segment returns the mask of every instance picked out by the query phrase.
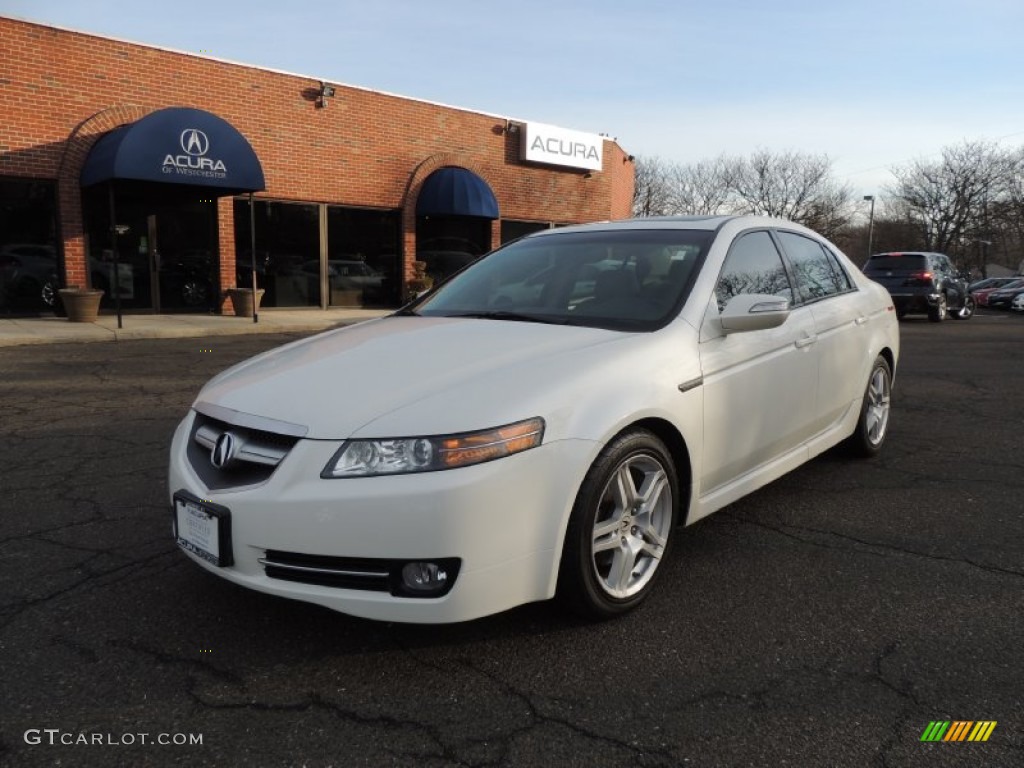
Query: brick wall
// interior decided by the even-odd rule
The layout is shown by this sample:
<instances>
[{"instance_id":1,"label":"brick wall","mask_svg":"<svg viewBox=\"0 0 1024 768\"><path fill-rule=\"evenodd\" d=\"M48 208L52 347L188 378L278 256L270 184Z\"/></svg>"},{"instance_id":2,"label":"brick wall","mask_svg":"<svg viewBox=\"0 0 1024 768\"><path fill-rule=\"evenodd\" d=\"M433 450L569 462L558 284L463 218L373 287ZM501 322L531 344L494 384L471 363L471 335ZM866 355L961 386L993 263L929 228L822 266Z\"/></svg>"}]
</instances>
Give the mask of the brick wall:
<instances>
[{"instance_id":1,"label":"brick wall","mask_svg":"<svg viewBox=\"0 0 1024 768\"><path fill-rule=\"evenodd\" d=\"M84 282L84 254L78 174L91 145L103 132L166 106L187 106L213 112L229 122L249 140L263 165L268 189L260 197L402 209L408 271L415 238L415 198L430 169L456 164L474 171L493 188L502 218L573 223L629 216L633 187L633 165L615 141L604 141L604 170L586 178L583 172L517 164L519 135L504 133L505 119L340 85L324 110L315 106L319 81L0 17L0 175L58 178L61 224L68 283ZM232 225L230 204L219 205L223 284L233 281ZM497 245L498 226L491 228Z\"/></svg>"}]
</instances>

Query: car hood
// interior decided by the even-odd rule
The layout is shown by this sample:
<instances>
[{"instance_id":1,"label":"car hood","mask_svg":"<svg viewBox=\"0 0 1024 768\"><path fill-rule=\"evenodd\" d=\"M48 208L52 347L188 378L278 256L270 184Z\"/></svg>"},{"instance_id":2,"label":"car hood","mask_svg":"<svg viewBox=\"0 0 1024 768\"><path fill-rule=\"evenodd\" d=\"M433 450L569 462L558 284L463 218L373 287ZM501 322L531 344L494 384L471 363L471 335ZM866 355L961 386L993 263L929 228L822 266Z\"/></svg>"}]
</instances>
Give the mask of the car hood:
<instances>
[{"instance_id":1,"label":"car hood","mask_svg":"<svg viewBox=\"0 0 1024 768\"><path fill-rule=\"evenodd\" d=\"M433 434L485 428L541 414L521 411L539 381L552 388L595 357L594 348L630 338L633 334L593 328L465 318L388 317L324 333L262 354L241 363L216 376L200 391L195 406L201 411L204 404L306 427L309 439L342 439L367 432L363 429L387 414L402 411L402 418L397 420L408 434Z\"/></svg>"}]
</instances>

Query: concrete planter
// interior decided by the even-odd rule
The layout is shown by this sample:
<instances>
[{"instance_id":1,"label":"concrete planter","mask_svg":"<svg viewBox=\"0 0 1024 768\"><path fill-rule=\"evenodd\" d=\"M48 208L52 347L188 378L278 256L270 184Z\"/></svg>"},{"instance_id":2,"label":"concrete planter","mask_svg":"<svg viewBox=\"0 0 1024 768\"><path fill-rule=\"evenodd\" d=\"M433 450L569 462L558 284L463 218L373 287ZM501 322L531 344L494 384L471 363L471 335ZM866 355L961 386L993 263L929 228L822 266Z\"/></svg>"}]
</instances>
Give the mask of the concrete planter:
<instances>
[{"instance_id":1,"label":"concrete planter","mask_svg":"<svg viewBox=\"0 0 1024 768\"><path fill-rule=\"evenodd\" d=\"M227 292L231 300L235 315L242 317L252 317L254 314L254 310L258 311L259 305L265 290L259 288L256 293L256 301L254 306L252 289L233 288Z\"/></svg>"},{"instance_id":2,"label":"concrete planter","mask_svg":"<svg viewBox=\"0 0 1024 768\"><path fill-rule=\"evenodd\" d=\"M60 299L70 322L97 322L99 307L104 291L97 289L67 288L59 290Z\"/></svg>"}]
</instances>

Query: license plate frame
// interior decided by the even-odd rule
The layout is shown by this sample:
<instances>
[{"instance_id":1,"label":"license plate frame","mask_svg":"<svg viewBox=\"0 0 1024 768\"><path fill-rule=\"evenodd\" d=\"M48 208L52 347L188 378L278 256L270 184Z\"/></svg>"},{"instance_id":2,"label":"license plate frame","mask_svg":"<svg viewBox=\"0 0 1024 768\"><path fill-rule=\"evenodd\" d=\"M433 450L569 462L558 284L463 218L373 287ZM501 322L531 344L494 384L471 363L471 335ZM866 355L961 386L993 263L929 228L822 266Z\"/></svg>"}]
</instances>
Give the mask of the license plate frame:
<instances>
[{"instance_id":1,"label":"license plate frame","mask_svg":"<svg viewBox=\"0 0 1024 768\"><path fill-rule=\"evenodd\" d=\"M178 547L218 567L225 567L233 565L233 551L231 535L231 513L227 507L202 499L187 491L179 490L173 494L172 520L174 536Z\"/></svg>"}]
</instances>

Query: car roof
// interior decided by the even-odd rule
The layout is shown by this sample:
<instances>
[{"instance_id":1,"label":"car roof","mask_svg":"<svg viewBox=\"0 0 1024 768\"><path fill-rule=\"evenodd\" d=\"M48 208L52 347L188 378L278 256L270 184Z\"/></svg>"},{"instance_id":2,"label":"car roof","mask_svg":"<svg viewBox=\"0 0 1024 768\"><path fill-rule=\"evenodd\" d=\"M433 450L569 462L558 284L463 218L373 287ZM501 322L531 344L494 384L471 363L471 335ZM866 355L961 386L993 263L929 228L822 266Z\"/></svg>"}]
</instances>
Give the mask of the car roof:
<instances>
[{"instance_id":1,"label":"car roof","mask_svg":"<svg viewBox=\"0 0 1024 768\"><path fill-rule=\"evenodd\" d=\"M751 226L778 227L791 229L804 232L813 232L804 226L788 220L770 217L751 215L699 215L697 216L665 216L647 217L595 222L542 230L529 234L525 238L545 237L570 232L620 231L625 230L664 230L668 229L716 231L729 222L744 222Z\"/></svg>"},{"instance_id":2,"label":"car roof","mask_svg":"<svg viewBox=\"0 0 1024 768\"><path fill-rule=\"evenodd\" d=\"M879 258L915 257L938 256L945 256L945 254L936 252L914 251L902 251L898 252L887 252L874 254L868 258Z\"/></svg>"}]
</instances>

